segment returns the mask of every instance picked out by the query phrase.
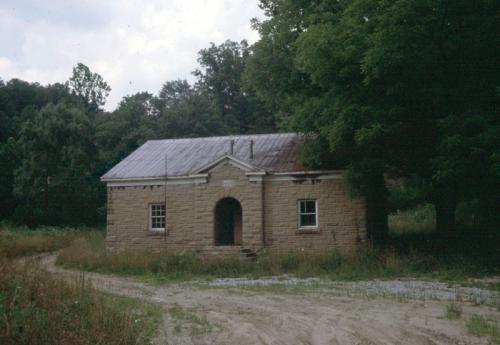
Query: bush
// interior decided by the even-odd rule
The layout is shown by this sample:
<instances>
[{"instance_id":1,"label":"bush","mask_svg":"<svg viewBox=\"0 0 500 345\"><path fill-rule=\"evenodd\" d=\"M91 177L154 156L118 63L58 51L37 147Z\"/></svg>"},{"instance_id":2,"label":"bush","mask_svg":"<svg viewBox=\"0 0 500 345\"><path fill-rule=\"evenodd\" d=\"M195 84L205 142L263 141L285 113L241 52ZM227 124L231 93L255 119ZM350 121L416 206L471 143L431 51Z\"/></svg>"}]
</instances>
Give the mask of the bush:
<instances>
[{"instance_id":1,"label":"bush","mask_svg":"<svg viewBox=\"0 0 500 345\"><path fill-rule=\"evenodd\" d=\"M452 303L448 305L447 304L446 311L446 315L445 313L446 318L450 319L451 320L456 320L461 318L463 312L462 307L456 304Z\"/></svg>"}]
</instances>

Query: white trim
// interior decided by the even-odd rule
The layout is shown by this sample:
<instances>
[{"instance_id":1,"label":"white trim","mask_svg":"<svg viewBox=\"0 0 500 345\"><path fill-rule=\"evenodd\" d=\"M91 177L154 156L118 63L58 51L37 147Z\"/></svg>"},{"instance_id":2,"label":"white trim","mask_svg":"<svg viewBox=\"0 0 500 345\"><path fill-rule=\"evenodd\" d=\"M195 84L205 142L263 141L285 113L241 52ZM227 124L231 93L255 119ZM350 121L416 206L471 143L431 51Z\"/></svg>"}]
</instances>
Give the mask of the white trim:
<instances>
[{"instance_id":1,"label":"white trim","mask_svg":"<svg viewBox=\"0 0 500 345\"><path fill-rule=\"evenodd\" d=\"M223 155L223 156L203 166L192 173L193 174L197 174L205 172L214 168L223 162L228 161L232 165L245 171L263 171L263 170L254 166L237 159L233 156L229 155Z\"/></svg>"},{"instance_id":2,"label":"white trim","mask_svg":"<svg viewBox=\"0 0 500 345\"><path fill-rule=\"evenodd\" d=\"M325 173L316 177L314 176L301 176L299 174L283 175L271 174L264 176L264 181L300 181L306 179L328 180L335 179L341 179L343 178L342 174L332 173Z\"/></svg>"},{"instance_id":3,"label":"white trim","mask_svg":"<svg viewBox=\"0 0 500 345\"><path fill-rule=\"evenodd\" d=\"M317 199L309 198L305 198L303 199L299 199L297 200L298 220L298 227L299 231L302 230L314 230L319 228L319 214L318 201ZM302 226L301 223L301 215L302 215L300 207L301 202L305 202L308 201L314 201L315 205L315 225ZM314 213L307 213L307 212L303 214L312 214Z\"/></svg>"},{"instance_id":4,"label":"white trim","mask_svg":"<svg viewBox=\"0 0 500 345\"><path fill-rule=\"evenodd\" d=\"M149 207L149 222L148 220L149 225L148 228L150 232L155 233L165 233L166 229L166 207L165 203L150 203L148 207ZM164 213L163 217L161 215L159 216L154 216L157 218L159 217L160 219L163 218L164 223L164 227L162 228L153 228L152 225L153 216L152 212L153 206L163 206L164 208Z\"/></svg>"},{"instance_id":5,"label":"white trim","mask_svg":"<svg viewBox=\"0 0 500 345\"><path fill-rule=\"evenodd\" d=\"M325 175L338 174L342 175L344 171L345 170L310 170L308 171L299 171L281 172L277 172L272 174L278 176L285 175Z\"/></svg>"},{"instance_id":6,"label":"white trim","mask_svg":"<svg viewBox=\"0 0 500 345\"><path fill-rule=\"evenodd\" d=\"M101 181L106 182L109 187L134 186L148 186L155 185L164 186L165 184L170 185L195 184L200 184L207 183L208 179L208 174L196 174L198 175L178 176L170 176L165 179L165 177L146 178L126 179L106 179Z\"/></svg>"},{"instance_id":7,"label":"white trim","mask_svg":"<svg viewBox=\"0 0 500 345\"><path fill-rule=\"evenodd\" d=\"M248 177L248 178L250 182L262 182L264 177L266 176L266 172L264 171L259 171L257 172L248 172L244 174Z\"/></svg>"},{"instance_id":8,"label":"white trim","mask_svg":"<svg viewBox=\"0 0 500 345\"><path fill-rule=\"evenodd\" d=\"M165 180L165 176L158 176L156 177L148 177L126 178L101 178L102 183L103 182L110 182L131 181L149 181L147 180L156 181ZM203 177L207 177L209 175L207 174L189 174L191 175L172 176L168 176L168 179L176 180L179 179L190 179Z\"/></svg>"},{"instance_id":9,"label":"white trim","mask_svg":"<svg viewBox=\"0 0 500 345\"><path fill-rule=\"evenodd\" d=\"M200 174L194 174L182 176L168 176L165 180L165 177L151 177L124 179L113 179L111 178L101 179L101 181L106 182L109 187L147 186L155 185L164 186L166 181L167 185L203 184L208 182L208 173ZM343 179L342 171L315 171L303 172L305 171L295 172L265 173L265 171L249 171L245 173L250 182L271 181L300 181L306 179L328 180L333 179Z\"/></svg>"}]
</instances>

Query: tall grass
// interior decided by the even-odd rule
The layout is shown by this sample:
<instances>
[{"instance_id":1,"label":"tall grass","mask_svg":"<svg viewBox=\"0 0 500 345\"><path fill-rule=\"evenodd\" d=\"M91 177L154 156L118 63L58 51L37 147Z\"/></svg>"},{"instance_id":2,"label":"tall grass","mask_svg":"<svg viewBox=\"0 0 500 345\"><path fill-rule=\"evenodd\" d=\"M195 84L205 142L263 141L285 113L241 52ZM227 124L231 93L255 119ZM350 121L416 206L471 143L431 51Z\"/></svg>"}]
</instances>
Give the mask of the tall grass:
<instances>
[{"instance_id":1,"label":"tall grass","mask_svg":"<svg viewBox=\"0 0 500 345\"><path fill-rule=\"evenodd\" d=\"M472 335L484 337L488 337L492 344L500 344L500 323L498 320L480 315L474 314L467 323L467 329Z\"/></svg>"},{"instance_id":2,"label":"tall grass","mask_svg":"<svg viewBox=\"0 0 500 345\"><path fill-rule=\"evenodd\" d=\"M17 226L0 222L0 258L13 258L32 255L44 252L54 251L68 246L77 238L88 235L96 229L84 228L52 227L46 226L32 229L22 226Z\"/></svg>"},{"instance_id":3,"label":"tall grass","mask_svg":"<svg viewBox=\"0 0 500 345\"><path fill-rule=\"evenodd\" d=\"M469 277L477 277L494 274L500 274L500 236L496 233L490 233L473 229L473 231L458 231L453 238L441 238L433 231L435 214L433 206L425 205L416 209L398 213L390 216L391 236L385 249L360 251L354 257L344 257L335 252L324 253L315 255L304 255L296 252L284 255L271 255L264 253L254 262L245 261L235 257L216 257L202 260L193 253L172 254L168 253L153 254L145 251L125 251L107 255L104 244L104 234L94 234L75 240L68 248L61 251L57 262L64 266L87 270L128 275L143 275L152 276L157 279L185 279L207 277L263 276L268 275L291 274L302 276L325 276L335 279L366 279L377 278L422 277L437 278L443 280L463 280Z\"/></svg>"},{"instance_id":4,"label":"tall grass","mask_svg":"<svg viewBox=\"0 0 500 345\"><path fill-rule=\"evenodd\" d=\"M435 228L435 208L430 204L425 204L425 205L411 209L402 211L397 211L389 215L389 227L391 235L425 234L432 233Z\"/></svg>"},{"instance_id":5,"label":"tall grass","mask_svg":"<svg viewBox=\"0 0 500 345\"><path fill-rule=\"evenodd\" d=\"M18 261L10 261L3 259L0 263L0 344L6 345L23 344L30 345L57 344L94 345L106 344L113 345L144 344L148 342L155 329L161 312L157 307L127 299L96 292L91 287L66 283L51 276L32 263L23 264Z\"/></svg>"},{"instance_id":6,"label":"tall grass","mask_svg":"<svg viewBox=\"0 0 500 345\"><path fill-rule=\"evenodd\" d=\"M464 250L461 246L469 240L449 241L447 251L441 251L439 247L432 245L432 238L428 237L424 240L416 238L408 243L400 238L389 247L383 250L369 250L361 252L352 257L344 257L335 252L312 255L293 253L282 255L271 255L264 253L255 261L248 261L235 257L215 257L202 260L194 253L170 254L166 253L154 254L149 252L131 251L124 251L112 254L106 253L103 235L94 235L78 239L67 248L61 250L57 263L66 267L108 273L149 276L159 280L196 279L207 277L229 277L250 276L254 277L284 274L293 274L299 276L324 276L333 279L362 279L412 277L425 277L449 280L461 280L467 277L474 277L500 273L500 267L496 264L500 258L495 248L495 243L488 240L489 250L485 246L482 252L474 251L474 247Z\"/></svg>"}]
</instances>

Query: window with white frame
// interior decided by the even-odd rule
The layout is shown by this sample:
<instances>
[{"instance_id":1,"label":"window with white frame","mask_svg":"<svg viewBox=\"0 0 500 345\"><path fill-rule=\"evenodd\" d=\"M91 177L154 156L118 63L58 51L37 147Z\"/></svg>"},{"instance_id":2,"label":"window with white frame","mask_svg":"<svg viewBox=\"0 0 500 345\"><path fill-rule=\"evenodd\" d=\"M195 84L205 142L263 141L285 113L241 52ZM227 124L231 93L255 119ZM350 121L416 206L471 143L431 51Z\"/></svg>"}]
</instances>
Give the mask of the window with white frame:
<instances>
[{"instance_id":1,"label":"window with white frame","mask_svg":"<svg viewBox=\"0 0 500 345\"><path fill-rule=\"evenodd\" d=\"M164 232L165 230L165 219L166 221L165 212L165 204L151 204L149 209L150 217L150 231L155 232Z\"/></svg>"},{"instance_id":2,"label":"window with white frame","mask_svg":"<svg viewBox=\"0 0 500 345\"><path fill-rule=\"evenodd\" d=\"M307 199L298 201L299 221L299 228L316 228L318 225L318 215L317 200L311 199Z\"/></svg>"}]
</instances>

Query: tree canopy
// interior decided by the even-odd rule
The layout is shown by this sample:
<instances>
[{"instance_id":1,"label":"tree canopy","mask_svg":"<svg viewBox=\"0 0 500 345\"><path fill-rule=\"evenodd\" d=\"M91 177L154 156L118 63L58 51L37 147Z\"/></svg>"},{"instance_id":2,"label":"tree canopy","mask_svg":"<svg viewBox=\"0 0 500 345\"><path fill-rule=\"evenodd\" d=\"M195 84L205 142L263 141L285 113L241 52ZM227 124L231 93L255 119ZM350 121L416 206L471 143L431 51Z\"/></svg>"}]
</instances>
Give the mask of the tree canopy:
<instances>
[{"instance_id":1,"label":"tree canopy","mask_svg":"<svg viewBox=\"0 0 500 345\"><path fill-rule=\"evenodd\" d=\"M261 35L248 62L246 74L248 82L258 95L277 111L290 129L317 133L319 143L310 152L310 165L345 167L352 187L365 196L374 213L371 226L371 237L383 236L386 231L385 204L387 194L384 181L387 177L417 177L428 186L428 199L436 205L439 230L453 229L453 216L457 202L468 199L491 200L484 189L485 183L498 181L498 96L496 89L500 83L499 46L495 42L500 31L499 4L493 1L421 1L417 2L356 0L346 2L282 0L262 0L261 6L270 18L255 24ZM471 175L483 188L467 182Z\"/></svg>"},{"instance_id":2,"label":"tree canopy","mask_svg":"<svg viewBox=\"0 0 500 345\"><path fill-rule=\"evenodd\" d=\"M261 0L260 5L267 17L251 23L261 36L255 43L226 41L218 45L212 43L198 54L199 67L192 72L196 81L166 80L157 94L142 92L125 96L113 112L103 110L110 88L103 78L82 63L77 64L67 82L44 86L15 79L0 82L0 194L0 217L36 224L93 223L101 221L105 205L104 188L98 181L99 176L146 140L152 139L270 132L282 130L312 133L316 139L305 149L304 162L312 168L345 169L351 191L366 198L369 233L373 240L383 243L387 233L388 188L387 180L404 181L414 198L435 204L438 230L451 231L454 227L455 211L458 204L468 203L483 226L494 228L500 225L497 207L500 195L494 187L500 182L500 66L499 62L500 3L491 0L465 1L350 0L346 1ZM91 205L89 213L75 211L83 204Z\"/></svg>"},{"instance_id":3,"label":"tree canopy","mask_svg":"<svg viewBox=\"0 0 500 345\"><path fill-rule=\"evenodd\" d=\"M0 172L0 219L6 218L31 225L42 224L95 224L104 221L105 209L105 190L98 178L146 140L156 139L264 132L274 131L274 119L252 92L243 90L242 77L247 56L248 45L244 42L239 43L227 41L220 45L213 44L199 53L200 68L192 72L197 80L192 86L185 80L166 81L156 96L145 91L125 96L114 111L107 112L103 110L110 88L105 80L82 63L76 64L68 82L44 86L15 79L0 83L0 158L2 165Z\"/></svg>"}]
</instances>

